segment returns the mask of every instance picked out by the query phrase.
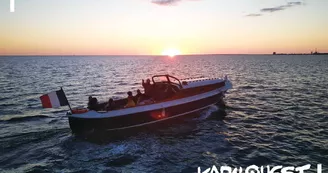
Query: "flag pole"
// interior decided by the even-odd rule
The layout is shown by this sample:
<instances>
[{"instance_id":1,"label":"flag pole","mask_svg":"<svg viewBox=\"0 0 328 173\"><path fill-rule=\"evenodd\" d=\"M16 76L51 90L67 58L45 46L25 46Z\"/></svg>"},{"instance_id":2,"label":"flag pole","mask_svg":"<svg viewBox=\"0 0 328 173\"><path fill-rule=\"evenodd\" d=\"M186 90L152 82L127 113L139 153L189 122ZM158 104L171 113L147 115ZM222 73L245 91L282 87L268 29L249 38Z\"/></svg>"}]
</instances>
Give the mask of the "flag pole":
<instances>
[{"instance_id":1,"label":"flag pole","mask_svg":"<svg viewBox=\"0 0 328 173\"><path fill-rule=\"evenodd\" d=\"M66 101L67 101L68 106L71 112L72 112L72 109L69 102L63 89L62 90L62 86L61 89L63 92L65 96Z\"/></svg>"}]
</instances>

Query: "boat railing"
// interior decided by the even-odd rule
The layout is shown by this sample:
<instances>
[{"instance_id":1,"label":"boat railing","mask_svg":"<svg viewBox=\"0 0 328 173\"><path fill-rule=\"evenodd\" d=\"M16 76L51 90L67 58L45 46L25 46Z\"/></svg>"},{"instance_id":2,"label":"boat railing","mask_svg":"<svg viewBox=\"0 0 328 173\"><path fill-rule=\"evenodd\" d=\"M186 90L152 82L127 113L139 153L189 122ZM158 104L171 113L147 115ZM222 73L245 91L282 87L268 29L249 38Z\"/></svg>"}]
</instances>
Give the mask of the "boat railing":
<instances>
[{"instance_id":1,"label":"boat railing","mask_svg":"<svg viewBox=\"0 0 328 173\"><path fill-rule=\"evenodd\" d=\"M181 81L188 80L192 80L203 79L207 78L204 76L200 76L198 77L193 77L180 79Z\"/></svg>"}]
</instances>

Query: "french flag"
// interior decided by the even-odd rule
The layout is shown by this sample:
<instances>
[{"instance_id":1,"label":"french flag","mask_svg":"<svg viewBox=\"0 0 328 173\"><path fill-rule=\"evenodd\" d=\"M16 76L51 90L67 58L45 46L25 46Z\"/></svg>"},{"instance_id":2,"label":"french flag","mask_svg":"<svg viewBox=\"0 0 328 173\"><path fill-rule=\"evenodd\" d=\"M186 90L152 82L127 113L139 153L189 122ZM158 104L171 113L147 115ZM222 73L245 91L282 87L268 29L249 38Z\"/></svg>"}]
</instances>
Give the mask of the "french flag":
<instances>
[{"instance_id":1,"label":"french flag","mask_svg":"<svg viewBox=\"0 0 328 173\"><path fill-rule=\"evenodd\" d=\"M62 106L69 105L68 102L68 101L64 92L61 88L60 90L49 93L41 96L40 99L42 103L43 108L56 108Z\"/></svg>"}]
</instances>

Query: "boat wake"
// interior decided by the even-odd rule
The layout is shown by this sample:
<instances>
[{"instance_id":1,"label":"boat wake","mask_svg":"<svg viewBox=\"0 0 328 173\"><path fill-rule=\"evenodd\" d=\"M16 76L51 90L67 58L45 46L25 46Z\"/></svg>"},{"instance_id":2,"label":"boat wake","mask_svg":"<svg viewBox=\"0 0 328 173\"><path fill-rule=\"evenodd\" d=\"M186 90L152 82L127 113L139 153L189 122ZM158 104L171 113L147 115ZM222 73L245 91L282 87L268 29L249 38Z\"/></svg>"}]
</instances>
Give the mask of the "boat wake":
<instances>
[{"instance_id":1,"label":"boat wake","mask_svg":"<svg viewBox=\"0 0 328 173\"><path fill-rule=\"evenodd\" d=\"M217 112L219 109L219 107L215 105L213 105L211 106L205 110L204 110L200 113L200 117L193 119L196 120L205 120L211 117L212 113Z\"/></svg>"},{"instance_id":2,"label":"boat wake","mask_svg":"<svg viewBox=\"0 0 328 173\"><path fill-rule=\"evenodd\" d=\"M4 119L0 119L0 122L18 122L31 121L35 121L45 118L54 118L54 117L46 115L36 115L34 116L21 116L15 117Z\"/></svg>"}]
</instances>

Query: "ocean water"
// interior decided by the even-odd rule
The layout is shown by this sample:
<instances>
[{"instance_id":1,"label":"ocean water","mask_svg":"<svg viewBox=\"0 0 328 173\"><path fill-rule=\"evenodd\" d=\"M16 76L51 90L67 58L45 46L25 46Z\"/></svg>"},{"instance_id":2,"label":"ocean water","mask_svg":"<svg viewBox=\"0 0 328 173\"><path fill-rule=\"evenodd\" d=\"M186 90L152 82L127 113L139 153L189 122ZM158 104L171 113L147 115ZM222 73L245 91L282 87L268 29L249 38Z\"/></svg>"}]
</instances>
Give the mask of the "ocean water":
<instances>
[{"instance_id":1,"label":"ocean water","mask_svg":"<svg viewBox=\"0 0 328 173\"><path fill-rule=\"evenodd\" d=\"M0 172L143 172L197 172L198 167L205 169L213 165L219 166L246 167L253 164L260 166L267 165L302 166L309 163L313 169L319 163L323 164L323 172L328 172L328 56L309 56L231 55L197 55L193 56L179 56L172 58L157 56L127 56L49 57L0 57ZM234 89L230 90L225 99L227 107L224 111L214 106L203 112L201 118L189 120L150 131L143 131L121 139L98 143L76 137L71 133L66 115L67 107L55 109L42 109L39 97L43 94L63 88L70 102L73 107L85 106L90 94L104 101L111 97L116 98L125 97L127 91L141 88L141 80L156 74L170 74L180 78L205 76L216 77L227 75L234 85Z\"/></svg>"}]
</instances>

